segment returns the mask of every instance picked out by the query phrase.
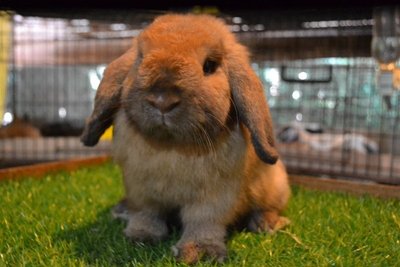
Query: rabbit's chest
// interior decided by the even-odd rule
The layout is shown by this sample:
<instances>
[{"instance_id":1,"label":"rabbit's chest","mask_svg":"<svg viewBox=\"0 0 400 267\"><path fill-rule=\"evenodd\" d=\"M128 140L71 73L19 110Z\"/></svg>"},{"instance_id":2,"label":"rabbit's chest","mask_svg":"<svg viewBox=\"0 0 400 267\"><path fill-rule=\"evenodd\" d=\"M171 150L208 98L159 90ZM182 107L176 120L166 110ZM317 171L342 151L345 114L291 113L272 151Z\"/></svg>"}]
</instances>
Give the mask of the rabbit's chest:
<instances>
[{"instance_id":1,"label":"rabbit's chest","mask_svg":"<svg viewBox=\"0 0 400 267\"><path fill-rule=\"evenodd\" d=\"M114 124L117 130L114 136L114 157L117 163L121 165L124 174L125 188L129 197L145 201L163 202L167 205L178 205L183 201L197 201L217 195L222 191L232 191L232 195L239 190L242 176L243 162L246 146L240 130L234 131L225 144L220 145L214 152L202 155L189 155L180 153L174 150L158 150L148 144L139 134L127 129L121 130L126 126L122 118Z\"/></svg>"}]
</instances>

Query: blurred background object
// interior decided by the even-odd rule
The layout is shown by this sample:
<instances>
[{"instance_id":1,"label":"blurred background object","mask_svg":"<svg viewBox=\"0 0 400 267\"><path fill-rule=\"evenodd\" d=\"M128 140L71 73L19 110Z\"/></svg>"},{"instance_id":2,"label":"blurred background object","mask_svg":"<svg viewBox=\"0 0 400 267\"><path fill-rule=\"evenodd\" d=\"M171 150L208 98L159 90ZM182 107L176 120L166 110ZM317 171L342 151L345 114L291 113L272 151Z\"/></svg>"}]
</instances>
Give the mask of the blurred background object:
<instances>
[{"instance_id":1,"label":"blurred background object","mask_svg":"<svg viewBox=\"0 0 400 267\"><path fill-rule=\"evenodd\" d=\"M373 29L373 36L371 45L372 55L379 63L379 69L377 73L377 85L388 109L392 109L391 97L395 89L399 90L400 88L397 81L399 73L399 69L395 62L400 58L400 6L385 6L383 7L378 7L374 8L373 15L374 22Z\"/></svg>"},{"instance_id":2,"label":"blurred background object","mask_svg":"<svg viewBox=\"0 0 400 267\"><path fill-rule=\"evenodd\" d=\"M25 119L15 118L13 118L13 120L8 124L0 128L0 139L9 139L21 137L30 138L37 138L41 137L41 134L39 129L29 123L30 122Z\"/></svg>"}]
</instances>

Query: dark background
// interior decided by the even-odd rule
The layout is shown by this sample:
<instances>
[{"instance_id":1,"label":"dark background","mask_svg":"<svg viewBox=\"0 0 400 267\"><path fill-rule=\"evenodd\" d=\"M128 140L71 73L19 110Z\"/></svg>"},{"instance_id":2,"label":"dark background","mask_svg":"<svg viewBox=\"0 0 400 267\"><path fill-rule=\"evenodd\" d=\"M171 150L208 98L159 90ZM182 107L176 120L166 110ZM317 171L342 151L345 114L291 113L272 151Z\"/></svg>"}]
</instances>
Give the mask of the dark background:
<instances>
[{"instance_id":1,"label":"dark background","mask_svg":"<svg viewBox=\"0 0 400 267\"><path fill-rule=\"evenodd\" d=\"M264 9L288 9L331 8L342 7L346 8L353 7L369 7L387 5L392 5L398 3L398 1L392 0L300 0L296 1L292 0L248 0L240 1L236 0L232 1L188 0L190 1L180 0L163 1L149 0L60 0L56 1L34 0L2 0L0 3L0 8L7 8L22 11L32 12L38 9L53 9L66 8L72 11L75 9L108 9L112 8L123 9L129 8L134 9L172 10L180 10L190 9L194 6L210 6L217 7L221 12L225 12L237 10Z\"/></svg>"}]
</instances>

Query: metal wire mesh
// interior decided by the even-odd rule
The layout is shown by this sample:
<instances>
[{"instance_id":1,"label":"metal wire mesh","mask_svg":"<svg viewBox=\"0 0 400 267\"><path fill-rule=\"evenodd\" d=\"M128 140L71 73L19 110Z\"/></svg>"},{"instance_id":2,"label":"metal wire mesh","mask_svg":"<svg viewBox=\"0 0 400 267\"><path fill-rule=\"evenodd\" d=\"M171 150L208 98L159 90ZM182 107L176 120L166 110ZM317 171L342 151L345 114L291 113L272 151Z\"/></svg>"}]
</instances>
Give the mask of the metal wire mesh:
<instances>
[{"instance_id":1,"label":"metal wire mesh","mask_svg":"<svg viewBox=\"0 0 400 267\"><path fill-rule=\"evenodd\" d=\"M274 120L279 150L290 171L318 175L328 175L370 180L388 183L400 184L400 143L399 139L400 105L399 92L394 91L389 95L383 96L376 81L378 66L370 51L373 21L372 10L316 11L255 11L220 15L237 35L240 41L249 47L253 55L253 66L265 85L265 90ZM4 125L11 122L11 117L30 126L23 129L28 132L25 137L21 132L7 135L5 129L10 127L11 123L0 130L0 166L6 166L108 153L110 148L110 141L106 138L95 148L86 148L81 145L78 137L92 108L94 96L105 66L129 47L132 39L161 12L119 11L96 11L65 14L58 12L23 15L9 12L2 15L9 18L10 32L6 29L4 21L0 26L0 35L9 37L1 39L9 44L9 49L2 54L2 63L7 65L6 95L0 102Z\"/></svg>"},{"instance_id":2,"label":"metal wire mesh","mask_svg":"<svg viewBox=\"0 0 400 267\"><path fill-rule=\"evenodd\" d=\"M398 183L400 173L398 156L400 151L398 121L399 123L399 93L394 91L389 103L383 98L375 84L376 68L374 60L370 58L325 58L317 59L288 62L270 62L263 68L267 94L275 121L279 128L278 136L280 148L286 163L292 171L303 173L315 173L366 179L390 183ZM275 77L285 78L280 80L273 80L277 73L282 74ZM297 79L286 79L285 75L297 77Z\"/></svg>"}]
</instances>

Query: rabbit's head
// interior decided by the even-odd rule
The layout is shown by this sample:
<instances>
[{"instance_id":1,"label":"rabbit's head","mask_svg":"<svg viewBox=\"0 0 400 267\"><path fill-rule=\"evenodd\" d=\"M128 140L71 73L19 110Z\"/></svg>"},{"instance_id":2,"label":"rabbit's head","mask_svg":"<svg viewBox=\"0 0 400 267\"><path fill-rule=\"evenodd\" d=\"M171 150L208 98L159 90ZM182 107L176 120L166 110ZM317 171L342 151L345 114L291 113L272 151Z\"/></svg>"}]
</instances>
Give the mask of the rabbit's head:
<instances>
[{"instance_id":1,"label":"rabbit's head","mask_svg":"<svg viewBox=\"0 0 400 267\"><path fill-rule=\"evenodd\" d=\"M251 135L251 140L257 154L263 161L272 164L276 162L278 156L274 146L274 139L271 118L263 90L262 84L250 66L246 48L239 44L226 25L218 19L207 15L165 15L158 18L135 39L133 47L121 57L110 64L99 87L96 97L94 110L87 122L82 138L84 145L95 145L101 135L112 122L114 114L121 109L125 112L133 131L139 132L147 142L164 148L179 147L211 149L221 143L239 123L243 123L248 129Z\"/></svg>"}]
</instances>

